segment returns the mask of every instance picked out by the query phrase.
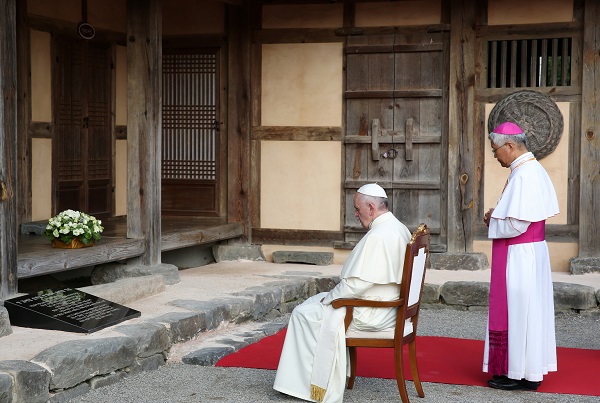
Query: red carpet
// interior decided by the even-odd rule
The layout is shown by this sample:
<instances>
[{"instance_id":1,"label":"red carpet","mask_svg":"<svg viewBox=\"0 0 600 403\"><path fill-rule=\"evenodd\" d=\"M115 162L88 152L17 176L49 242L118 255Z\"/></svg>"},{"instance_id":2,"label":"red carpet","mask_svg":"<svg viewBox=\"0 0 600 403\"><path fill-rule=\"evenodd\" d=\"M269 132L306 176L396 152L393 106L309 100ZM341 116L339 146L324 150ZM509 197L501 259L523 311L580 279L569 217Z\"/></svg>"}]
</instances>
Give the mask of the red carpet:
<instances>
[{"instance_id":1,"label":"red carpet","mask_svg":"<svg viewBox=\"0 0 600 403\"><path fill-rule=\"evenodd\" d=\"M417 343L419 373L423 382L428 382L480 386L487 386L488 374L482 372L482 363L484 343L480 340L472 340L426 336L419 336ZM596 370L600 362L600 350L592 350L568 348L557 348L559 372L553 372L546 375L538 392L600 396L600 384L597 380ZM225 367L238 367L275 370L277 367L285 335L285 329L277 334L266 338L225 357L215 365ZM393 360L391 349L359 348L357 375L365 377L386 378L394 379ZM405 375L407 380L411 380L407 351L405 351Z\"/></svg>"}]
</instances>

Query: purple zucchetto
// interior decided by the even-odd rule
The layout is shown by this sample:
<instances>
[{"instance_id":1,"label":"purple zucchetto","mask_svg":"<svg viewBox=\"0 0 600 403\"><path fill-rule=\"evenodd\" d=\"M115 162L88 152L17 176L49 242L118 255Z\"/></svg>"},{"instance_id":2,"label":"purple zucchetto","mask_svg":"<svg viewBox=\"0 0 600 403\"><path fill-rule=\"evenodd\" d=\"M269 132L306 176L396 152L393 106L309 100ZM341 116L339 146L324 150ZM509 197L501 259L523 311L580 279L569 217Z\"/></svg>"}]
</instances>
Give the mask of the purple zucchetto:
<instances>
[{"instance_id":1,"label":"purple zucchetto","mask_svg":"<svg viewBox=\"0 0 600 403\"><path fill-rule=\"evenodd\" d=\"M511 122L506 122L497 126L493 131L493 133L503 135L515 135L522 134L523 130L517 125Z\"/></svg>"}]
</instances>

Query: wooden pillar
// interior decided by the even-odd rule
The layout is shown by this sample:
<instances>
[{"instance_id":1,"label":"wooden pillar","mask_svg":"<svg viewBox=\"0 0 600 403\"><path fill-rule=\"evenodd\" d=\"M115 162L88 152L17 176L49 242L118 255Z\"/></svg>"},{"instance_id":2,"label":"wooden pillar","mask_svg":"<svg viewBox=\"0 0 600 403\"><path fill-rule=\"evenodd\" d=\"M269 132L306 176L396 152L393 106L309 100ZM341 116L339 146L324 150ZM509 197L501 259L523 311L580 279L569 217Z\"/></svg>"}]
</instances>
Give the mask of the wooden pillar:
<instances>
[{"instance_id":1,"label":"wooden pillar","mask_svg":"<svg viewBox=\"0 0 600 403\"><path fill-rule=\"evenodd\" d=\"M448 157L448 226L447 230L448 252L472 252L473 232L474 199L476 192L475 186L478 180L474 167L475 141L475 136L483 136L484 133L474 133L475 91L475 23L476 11L475 0L451 0L451 8L449 84L449 120Z\"/></svg>"},{"instance_id":2,"label":"wooden pillar","mask_svg":"<svg viewBox=\"0 0 600 403\"><path fill-rule=\"evenodd\" d=\"M139 263L153 266L161 263L161 118L162 9L160 0L127 0L127 95L128 117L127 124L128 170L127 217L127 236L133 238L145 237L146 247Z\"/></svg>"},{"instance_id":3,"label":"wooden pillar","mask_svg":"<svg viewBox=\"0 0 600 403\"><path fill-rule=\"evenodd\" d=\"M250 24L249 19L251 14L248 9L248 1L242 6L227 5L228 37L229 41L228 74L229 91L228 96L228 188L228 222L241 222L244 229L244 236L239 240L246 241L251 237L250 206L251 199L250 194L250 124L251 120L250 65Z\"/></svg>"},{"instance_id":4,"label":"wooden pillar","mask_svg":"<svg viewBox=\"0 0 600 403\"><path fill-rule=\"evenodd\" d=\"M598 233L600 226L600 120L598 113L600 106L600 29L597 24L600 19L600 4L595 0L586 0L584 14L582 82L581 140L580 175L579 257L600 257L600 237Z\"/></svg>"},{"instance_id":5,"label":"wooden pillar","mask_svg":"<svg viewBox=\"0 0 600 403\"><path fill-rule=\"evenodd\" d=\"M16 109L17 87L16 15L16 0L0 0L0 299L5 299L17 293L17 236L18 232L17 213L17 114Z\"/></svg>"},{"instance_id":6,"label":"wooden pillar","mask_svg":"<svg viewBox=\"0 0 600 403\"><path fill-rule=\"evenodd\" d=\"M27 22L27 0L16 0L17 6L16 10L17 22L17 86L18 90L17 101L17 107L18 149L17 153L18 167L17 171L18 177L18 190L17 197L19 201L17 208L18 223L28 222L32 219L31 178L31 140L28 129L29 127L31 106L30 89L30 41L29 28Z\"/></svg>"}]
</instances>

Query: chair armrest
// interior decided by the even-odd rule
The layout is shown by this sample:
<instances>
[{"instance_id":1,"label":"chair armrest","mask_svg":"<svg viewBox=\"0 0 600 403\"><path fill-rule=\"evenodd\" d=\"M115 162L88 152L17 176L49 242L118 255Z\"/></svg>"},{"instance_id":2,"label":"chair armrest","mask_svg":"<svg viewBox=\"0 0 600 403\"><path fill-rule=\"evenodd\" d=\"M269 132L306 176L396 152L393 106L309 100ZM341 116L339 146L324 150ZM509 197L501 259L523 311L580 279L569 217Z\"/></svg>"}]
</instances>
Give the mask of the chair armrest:
<instances>
[{"instance_id":1,"label":"chair armrest","mask_svg":"<svg viewBox=\"0 0 600 403\"><path fill-rule=\"evenodd\" d=\"M404 304L404 299L400 299L391 301L377 301L361 299L354 299L345 298L333 300L331 304L333 308L339 308L344 306L361 307L373 307L377 308L390 307L395 307L400 306Z\"/></svg>"}]
</instances>

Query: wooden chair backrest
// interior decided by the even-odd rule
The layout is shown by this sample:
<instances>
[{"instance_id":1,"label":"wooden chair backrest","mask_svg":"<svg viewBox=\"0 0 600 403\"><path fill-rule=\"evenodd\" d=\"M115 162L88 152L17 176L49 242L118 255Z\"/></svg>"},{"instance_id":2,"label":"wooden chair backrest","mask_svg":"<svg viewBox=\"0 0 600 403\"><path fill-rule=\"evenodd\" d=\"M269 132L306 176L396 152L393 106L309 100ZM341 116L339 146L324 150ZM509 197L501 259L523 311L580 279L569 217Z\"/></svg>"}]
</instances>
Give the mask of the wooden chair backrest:
<instances>
[{"instance_id":1,"label":"wooden chair backrest","mask_svg":"<svg viewBox=\"0 0 600 403\"><path fill-rule=\"evenodd\" d=\"M406 249L402 281L400 285L400 300L405 302L399 308L396 321L396 337L402 339L403 334L398 334L404 327L404 323L406 319L411 319L413 327L413 333L416 332L418 317L424 282L427 260L429 256L430 238L430 232L426 224L420 224L418 228L413 233L410 241Z\"/></svg>"}]
</instances>

